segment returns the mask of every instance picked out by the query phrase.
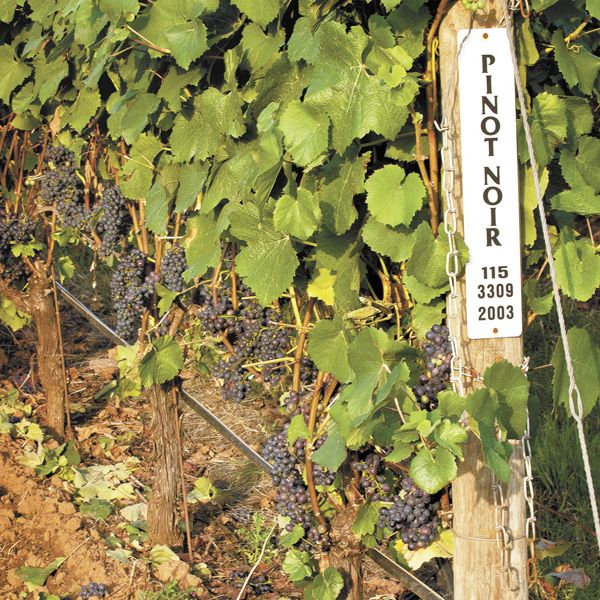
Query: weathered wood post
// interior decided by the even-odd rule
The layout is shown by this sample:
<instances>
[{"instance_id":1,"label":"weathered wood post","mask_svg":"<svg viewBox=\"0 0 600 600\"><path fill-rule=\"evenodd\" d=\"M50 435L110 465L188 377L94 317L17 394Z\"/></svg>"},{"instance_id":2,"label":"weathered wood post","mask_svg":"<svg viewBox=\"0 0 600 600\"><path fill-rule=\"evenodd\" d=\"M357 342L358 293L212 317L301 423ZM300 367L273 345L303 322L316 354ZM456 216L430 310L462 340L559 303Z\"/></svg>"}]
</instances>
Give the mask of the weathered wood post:
<instances>
[{"instance_id":1,"label":"weathered wood post","mask_svg":"<svg viewBox=\"0 0 600 600\"><path fill-rule=\"evenodd\" d=\"M457 230L464 236L471 249L470 280L468 291L464 276L458 283L456 303L461 324L459 351L464 363L481 375L489 365L503 358L518 366L523 361L520 271L520 251L516 171L517 166L513 73L505 30L489 31L502 26L502 0L488 0L485 12L470 13L459 1L450 9L439 30L441 106L450 126L448 132L454 165L454 200L457 210ZM520 442L514 441L510 483L501 487L506 509L498 508L494 500L492 473L483 465L481 445L472 435L464 449L464 459L452 488L455 532L454 600L524 600L528 598L527 569L526 511L523 491L524 467ZM497 542L498 527L504 515L506 529L510 535L507 552ZM465 118L463 125L473 136L465 154L461 145L461 107ZM498 239L502 244L496 262L489 262L489 250L497 245ZM479 300L472 287L475 281L483 285L484 300ZM473 380L467 380L464 387L467 393L479 384ZM479 231L481 240L473 242L472 227ZM467 301L469 305L469 331L467 331ZM488 283L492 294L493 300L488 300ZM502 290L503 300L493 290Z\"/></svg>"}]
</instances>

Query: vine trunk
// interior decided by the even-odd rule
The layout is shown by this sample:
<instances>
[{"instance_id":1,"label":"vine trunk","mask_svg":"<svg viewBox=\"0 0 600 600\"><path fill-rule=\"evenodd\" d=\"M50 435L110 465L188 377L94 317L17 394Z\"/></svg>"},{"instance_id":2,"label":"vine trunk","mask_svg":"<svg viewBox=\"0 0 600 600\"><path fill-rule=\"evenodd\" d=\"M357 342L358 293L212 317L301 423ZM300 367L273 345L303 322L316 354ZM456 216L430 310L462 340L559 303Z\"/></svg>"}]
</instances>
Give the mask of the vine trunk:
<instances>
[{"instance_id":1,"label":"vine trunk","mask_svg":"<svg viewBox=\"0 0 600 600\"><path fill-rule=\"evenodd\" d=\"M148 507L148 516L149 536L152 544L175 545L179 544L180 538L176 525L177 505L177 494L180 471L178 456L177 435L178 420L177 395L174 391L159 385L153 385L147 392L147 396L150 402L152 417L151 432L154 449L155 471Z\"/></svg>"},{"instance_id":2,"label":"vine trunk","mask_svg":"<svg viewBox=\"0 0 600 600\"><path fill-rule=\"evenodd\" d=\"M27 296L27 305L36 329L37 341L38 375L46 397L46 413L45 420L50 433L61 440L65 434L65 413L67 386L62 363L62 350L60 342L59 327L51 282L46 269L43 265L36 265L29 282L29 292Z\"/></svg>"}]
</instances>

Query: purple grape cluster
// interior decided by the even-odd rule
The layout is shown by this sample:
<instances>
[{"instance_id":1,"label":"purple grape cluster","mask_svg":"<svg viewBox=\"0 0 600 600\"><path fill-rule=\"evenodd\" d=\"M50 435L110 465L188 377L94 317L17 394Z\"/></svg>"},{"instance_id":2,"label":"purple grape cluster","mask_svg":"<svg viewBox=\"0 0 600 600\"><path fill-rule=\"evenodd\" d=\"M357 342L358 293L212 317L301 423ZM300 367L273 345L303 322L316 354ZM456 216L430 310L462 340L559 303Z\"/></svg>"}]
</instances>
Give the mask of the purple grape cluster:
<instances>
[{"instance_id":1,"label":"purple grape cluster","mask_svg":"<svg viewBox=\"0 0 600 600\"><path fill-rule=\"evenodd\" d=\"M15 257L12 251L15 243L25 244L33 241L35 232L35 224L30 218L26 217L21 219L4 215L0 220L0 277L5 279L14 283L20 282L28 276L28 269L20 257Z\"/></svg>"},{"instance_id":2,"label":"purple grape cluster","mask_svg":"<svg viewBox=\"0 0 600 600\"><path fill-rule=\"evenodd\" d=\"M436 512L439 507L437 502L433 501L431 496L417 487L411 478L405 476L401 481L401 491L388 500L391 505L382 507L379 512L379 526L400 533L401 540L407 545L409 550L413 550L428 547L437 537L438 523Z\"/></svg>"},{"instance_id":3,"label":"purple grape cluster","mask_svg":"<svg viewBox=\"0 0 600 600\"><path fill-rule=\"evenodd\" d=\"M147 264L147 258L142 252L136 249L132 249L123 254L111 279L111 289L113 304L117 317L116 332L127 341L133 341L137 335L141 318L155 289L157 278L153 272L146 276Z\"/></svg>"},{"instance_id":4,"label":"purple grape cluster","mask_svg":"<svg viewBox=\"0 0 600 600\"><path fill-rule=\"evenodd\" d=\"M303 462L305 453L305 440L299 439L294 443L291 451L287 443L289 423L279 432L268 439L263 446L262 455L272 466L272 480L277 489L276 496L276 510L280 515L289 517L290 523L286 526L286 530L292 532L296 523L306 529L309 543L317 544L324 548L329 544L328 537L315 523L309 501L309 493L301 475L300 468Z\"/></svg>"},{"instance_id":5,"label":"purple grape cluster","mask_svg":"<svg viewBox=\"0 0 600 600\"><path fill-rule=\"evenodd\" d=\"M85 600L88 600L94 598L103 598L109 596L109 589L105 584L101 583L92 582L87 585L82 586L79 596Z\"/></svg>"},{"instance_id":6,"label":"purple grape cluster","mask_svg":"<svg viewBox=\"0 0 600 600\"><path fill-rule=\"evenodd\" d=\"M361 459L358 453L352 457L351 468L360 475L358 487L361 492L365 497L370 498L375 501L387 496L392 490L392 486L387 480L383 463L380 455L373 452L368 452Z\"/></svg>"},{"instance_id":7,"label":"purple grape cluster","mask_svg":"<svg viewBox=\"0 0 600 600\"><path fill-rule=\"evenodd\" d=\"M270 307L262 308L252 297L252 292L242 283L238 289L239 307L234 310L229 288L221 287L217 289L217 302L215 303L211 292L203 287L197 292L196 301L199 306L197 313L201 327L208 333L217 337L225 336L233 349L233 355L222 359L214 366L213 375L222 382L222 394L225 399L240 402L245 398L249 388L246 382L247 372L243 365L249 363L258 363L257 367L261 373L263 382L270 385L277 385L286 372L285 364L280 359L287 355L291 347L291 338L288 330L277 325L281 317L278 311Z\"/></svg>"},{"instance_id":8,"label":"purple grape cluster","mask_svg":"<svg viewBox=\"0 0 600 600\"><path fill-rule=\"evenodd\" d=\"M162 260L161 269L161 278L164 286L174 292L182 292L185 288L185 282L183 274L187 267L185 252L184 248L178 244L174 244L165 254Z\"/></svg>"},{"instance_id":9,"label":"purple grape cluster","mask_svg":"<svg viewBox=\"0 0 600 600\"><path fill-rule=\"evenodd\" d=\"M127 202L117 186L113 185L108 185L104 187L101 195L99 209L99 217L97 223L97 231L101 239L102 243L99 254L104 257L108 256L117 250L120 242L123 236L127 232L130 222L127 206Z\"/></svg>"},{"instance_id":10,"label":"purple grape cluster","mask_svg":"<svg viewBox=\"0 0 600 600\"><path fill-rule=\"evenodd\" d=\"M272 591L272 586L265 575L258 575L254 574L250 582L250 586L256 595L260 596L265 593L268 593ZM248 575L248 571L232 571L229 575L229 583L235 588L241 588Z\"/></svg>"},{"instance_id":11,"label":"purple grape cluster","mask_svg":"<svg viewBox=\"0 0 600 600\"><path fill-rule=\"evenodd\" d=\"M447 388L450 376L451 346L449 339L449 331L447 327L442 325L435 325L425 334L426 342L422 347L425 363L425 372L420 376L418 384L412 388L421 409L432 410L438 407L437 394Z\"/></svg>"},{"instance_id":12,"label":"purple grape cluster","mask_svg":"<svg viewBox=\"0 0 600 600\"><path fill-rule=\"evenodd\" d=\"M83 230L88 229L93 215L92 211L86 208L84 204L84 192L83 183L76 171L76 166L73 153L61 147L52 147L47 150L45 158L45 167L41 182L41 196L45 203L49 205L55 204L59 221L63 226Z\"/></svg>"}]
</instances>

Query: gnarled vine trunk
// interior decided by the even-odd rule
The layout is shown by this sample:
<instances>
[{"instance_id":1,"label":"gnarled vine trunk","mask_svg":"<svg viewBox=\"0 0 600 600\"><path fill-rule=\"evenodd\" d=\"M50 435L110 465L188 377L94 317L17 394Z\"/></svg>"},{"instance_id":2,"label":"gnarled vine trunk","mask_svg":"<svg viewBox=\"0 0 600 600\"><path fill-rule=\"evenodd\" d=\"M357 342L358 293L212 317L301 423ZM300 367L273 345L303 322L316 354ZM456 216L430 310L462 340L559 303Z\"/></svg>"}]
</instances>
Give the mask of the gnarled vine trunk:
<instances>
[{"instance_id":1,"label":"gnarled vine trunk","mask_svg":"<svg viewBox=\"0 0 600 600\"><path fill-rule=\"evenodd\" d=\"M65 414L67 386L63 363L61 340L52 284L47 268L42 261L35 261L32 274L30 275L28 292L24 292L13 287L0 276L0 293L14 303L18 309L29 314L33 321L36 331L37 370L42 387L46 397L46 412L44 420L51 434L59 439L65 436Z\"/></svg>"},{"instance_id":2,"label":"gnarled vine trunk","mask_svg":"<svg viewBox=\"0 0 600 600\"><path fill-rule=\"evenodd\" d=\"M151 427L154 450L155 472L152 484L152 491L148 506L148 515L149 537L152 544L177 545L180 541L180 536L177 530L177 521L176 517L178 485L180 474L178 455L178 438L176 428L179 427L176 389L171 389L158 385L154 385L146 392L151 405L152 421Z\"/></svg>"},{"instance_id":3,"label":"gnarled vine trunk","mask_svg":"<svg viewBox=\"0 0 600 600\"><path fill-rule=\"evenodd\" d=\"M46 396L46 409L45 422L51 434L60 439L64 437L65 431L65 413L67 388L63 368L59 329L60 324L57 320L57 315L52 288L52 283L44 266L36 264L36 268L29 280L29 292L27 296L27 306L35 326L37 339L37 348L38 376Z\"/></svg>"},{"instance_id":4,"label":"gnarled vine trunk","mask_svg":"<svg viewBox=\"0 0 600 600\"><path fill-rule=\"evenodd\" d=\"M351 499L354 494L347 489L346 494L350 502L331 519L331 540L332 546L328 556L329 566L336 568L344 578L344 587L339 598L346 600L362 600L362 560L365 550L360 537L353 533L352 528L359 508Z\"/></svg>"}]
</instances>

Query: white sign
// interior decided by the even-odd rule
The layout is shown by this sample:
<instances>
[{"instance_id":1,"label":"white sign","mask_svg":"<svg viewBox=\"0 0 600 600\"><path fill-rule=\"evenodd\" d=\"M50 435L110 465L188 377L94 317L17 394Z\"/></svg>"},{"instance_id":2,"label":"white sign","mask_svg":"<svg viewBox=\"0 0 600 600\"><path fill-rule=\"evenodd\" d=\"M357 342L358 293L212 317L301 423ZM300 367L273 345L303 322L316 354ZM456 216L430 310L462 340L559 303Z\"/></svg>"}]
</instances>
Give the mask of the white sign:
<instances>
[{"instance_id":1,"label":"white sign","mask_svg":"<svg viewBox=\"0 0 600 600\"><path fill-rule=\"evenodd\" d=\"M514 76L506 29L501 28L462 30L458 32L460 112L462 157L462 176L465 240L470 252L470 259L466 267L467 333L470 339L514 337L522 334L521 263Z\"/></svg>"}]
</instances>

